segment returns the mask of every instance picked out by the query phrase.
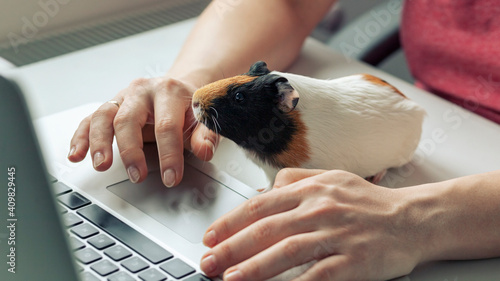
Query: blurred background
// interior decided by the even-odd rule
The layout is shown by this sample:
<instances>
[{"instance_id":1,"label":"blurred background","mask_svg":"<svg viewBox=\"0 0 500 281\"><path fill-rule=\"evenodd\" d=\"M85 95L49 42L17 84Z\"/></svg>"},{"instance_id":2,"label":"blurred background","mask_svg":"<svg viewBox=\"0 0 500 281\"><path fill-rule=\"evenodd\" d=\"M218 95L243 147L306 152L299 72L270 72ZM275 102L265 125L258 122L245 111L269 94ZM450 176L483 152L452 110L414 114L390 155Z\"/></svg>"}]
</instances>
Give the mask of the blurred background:
<instances>
[{"instance_id":1,"label":"blurred background","mask_svg":"<svg viewBox=\"0 0 500 281\"><path fill-rule=\"evenodd\" d=\"M7 61L0 61L0 68L26 65L42 60L153 29L197 16L211 1L207 0L22 0L0 0L1 5L0 14L0 57ZM338 32L364 15L368 15L376 6L383 6L386 0L341 0L330 12L325 19L316 29L311 36L321 41L328 43ZM398 50L387 58L380 62L370 63L394 75L408 81L412 80L405 63L402 50ZM229 7L243 0L218 0L221 4L221 8Z\"/></svg>"}]
</instances>

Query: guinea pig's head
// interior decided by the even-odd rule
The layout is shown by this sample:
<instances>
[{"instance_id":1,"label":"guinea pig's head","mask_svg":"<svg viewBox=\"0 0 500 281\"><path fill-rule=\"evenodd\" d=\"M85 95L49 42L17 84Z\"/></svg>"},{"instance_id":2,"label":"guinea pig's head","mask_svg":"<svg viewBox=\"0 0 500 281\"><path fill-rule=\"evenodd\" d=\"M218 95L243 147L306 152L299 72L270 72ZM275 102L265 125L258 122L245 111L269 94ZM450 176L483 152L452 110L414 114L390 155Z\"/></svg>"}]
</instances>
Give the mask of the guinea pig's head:
<instances>
[{"instance_id":1,"label":"guinea pig's head","mask_svg":"<svg viewBox=\"0 0 500 281\"><path fill-rule=\"evenodd\" d=\"M284 149L297 129L294 121L293 112L299 100L299 95L286 78L270 72L265 62L260 61L252 65L248 73L214 82L199 89L193 94L192 105L193 111L197 121L204 124L211 130L232 140L242 147L263 153L276 153Z\"/></svg>"}]
</instances>

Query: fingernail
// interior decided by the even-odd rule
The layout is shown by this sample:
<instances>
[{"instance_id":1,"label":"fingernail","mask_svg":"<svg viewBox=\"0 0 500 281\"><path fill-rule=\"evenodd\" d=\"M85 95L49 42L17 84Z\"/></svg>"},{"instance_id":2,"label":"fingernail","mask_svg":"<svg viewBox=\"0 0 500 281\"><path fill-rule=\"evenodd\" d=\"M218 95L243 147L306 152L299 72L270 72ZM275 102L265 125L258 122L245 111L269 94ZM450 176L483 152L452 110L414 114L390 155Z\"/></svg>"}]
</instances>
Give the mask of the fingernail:
<instances>
[{"instance_id":1,"label":"fingernail","mask_svg":"<svg viewBox=\"0 0 500 281\"><path fill-rule=\"evenodd\" d=\"M70 156L71 158L72 154L73 156L76 150L76 146L71 146L70 150L67 157L69 158Z\"/></svg>"},{"instance_id":2,"label":"fingernail","mask_svg":"<svg viewBox=\"0 0 500 281\"><path fill-rule=\"evenodd\" d=\"M94 164L94 168L96 168L100 166L104 161L104 155L100 152L96 152L94 155L93 160Z\"/></svg>"},{"instance_id":3,"label":"fingernail","mask_svg":"<svg viewBox=\"0 0 500 281\"><path fill-rule=\"evenodd\" d=\"M200 264L200 266L201 270L207 274L209 274L215 272L217 267L215 257L212 255L206 256L208 257L203 258Z\"/></svg>"},{"instance_id":4,"label":"fingernail","mask_svg":"<svg viewBox=\"0 0 500 281\"><path fill-rule=\"evenodd\" d=\"M215 246L217 242L216 235L215 231L214 230L210 230L209 232L204 235L203 240L204 245L208 246L206 247L211 247Z\"/></svg>"},{"instance_id":5,"label":"fingernail","mask_svg":"<svg viewBox=\"0 0 500 281\"><path fill-rule=\"evenodd\" d=\"M229 273L224 277L224 281L239 281L243 280L243 277L240 271L238 270L236 270Z\"/></svg>"},{"instance_id":6,"label":"fingernail","mask_svg":"<svg viewBox=\"0 0 500 281\"><path fill-rule=\"evenodd\" d=\"M163 175L163 179L164 183L167 187L171 187L175 184L176 176L175 171L171 169L167 169L164 173Z\"/></svg>"},{"instance_id":7,"label":"fingernail","mask_svg":"<svg viewBox=\"0 0 500 281\"><path fill-rule=\"evenodd\" d=\"M134 166L130 166L127 170L128 175L131 182L136 183L139 181L140 177L140 173L138 169Z\"/></svg>"}]
</instances>

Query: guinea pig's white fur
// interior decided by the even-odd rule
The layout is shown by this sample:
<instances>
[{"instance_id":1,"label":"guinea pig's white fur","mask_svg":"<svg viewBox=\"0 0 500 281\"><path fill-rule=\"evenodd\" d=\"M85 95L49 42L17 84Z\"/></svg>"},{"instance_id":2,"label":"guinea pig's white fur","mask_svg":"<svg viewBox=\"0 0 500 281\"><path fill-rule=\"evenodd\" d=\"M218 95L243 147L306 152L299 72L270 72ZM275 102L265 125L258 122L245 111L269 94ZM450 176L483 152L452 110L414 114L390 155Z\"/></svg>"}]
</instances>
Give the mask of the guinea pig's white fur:
<instances>
[{"instance_id":1,"label":"guinea pig's white fur","mask_svg":"<svg viewBox=\"0 0 500 281\"><path fill-rule=\"evenodd\" d=\"M273 71L272 74L276 74L286 78L294 89L298 92L300 98L295 110L300 110L301 118L307 128L306 135L310 150L310 159L301 165L304 168L341 169L354 173L362 177L370 177L382 172L391 167L399 167L410 161L416 149L421 136L422 124L425 114L425 110L416 103L402 95L397 89L372 76L363 74L349 76L332 80L322 80L289 73Z\"/></svg>"}]
</instances>

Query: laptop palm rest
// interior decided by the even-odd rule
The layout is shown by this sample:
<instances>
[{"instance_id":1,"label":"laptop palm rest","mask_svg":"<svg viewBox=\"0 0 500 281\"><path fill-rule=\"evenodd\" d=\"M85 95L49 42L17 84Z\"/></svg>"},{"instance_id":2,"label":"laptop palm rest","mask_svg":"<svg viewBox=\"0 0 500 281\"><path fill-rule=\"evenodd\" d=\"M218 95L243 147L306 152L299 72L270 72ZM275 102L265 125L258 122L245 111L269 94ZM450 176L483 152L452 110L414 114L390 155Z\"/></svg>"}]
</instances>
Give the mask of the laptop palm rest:
<instances>
[{"instance_id":1,"label":"laptop palm rest","mask_svg":"<svg viewBox=\"0 0 500 281\"><path fill-rule=\"evenodd\" d=\"M246 200L246 198L194 168L190 164L185 163L184 177L180 185L172 188L165 187L162 182L159 171L150 172L146 180L138 184L134 184L128 180L108 186L108 190L153 218L176 233L193 243L200 243L207 228L218 218Z\"/></svg>"}]
</instances>

